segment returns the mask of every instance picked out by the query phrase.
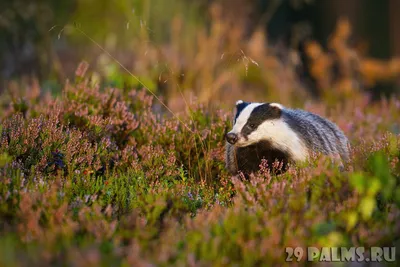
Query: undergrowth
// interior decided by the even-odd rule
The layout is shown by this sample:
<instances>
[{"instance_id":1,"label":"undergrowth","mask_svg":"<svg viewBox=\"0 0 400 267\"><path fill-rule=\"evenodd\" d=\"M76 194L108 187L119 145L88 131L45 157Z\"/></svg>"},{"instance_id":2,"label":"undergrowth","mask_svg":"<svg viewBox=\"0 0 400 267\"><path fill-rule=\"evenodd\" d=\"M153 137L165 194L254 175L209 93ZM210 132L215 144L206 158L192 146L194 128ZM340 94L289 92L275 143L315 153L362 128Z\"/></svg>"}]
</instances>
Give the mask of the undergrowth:
<instances>
[{"instance_id":1,"label":"undergrowth","mask_svg":"<svg viewBox=\"0 0 400 267\"><path fill-rule=\"evenodd\" d=\"M205 108L195 102L188 103L188 113L170 114L156 107L153 97L144 90L128 91L115 88L102 89L90 82L90 76L81 70L74 81L66 84L60 97L56 98L36 94L29 98L15 98L14 103L4 113L1 126L0 165L0 262L2 266L37 265L108 266L206 266L213 265L268 266L285 265L285 247L358 246L398 246L400 229L400 156L399 115L400 100L394 98L374 103L368 102L362 96L329 109L322 105L310 104L305 108L330 118L342 128L352 143L352 159L346 171L341 173L323 157L317 157L305 166L292 166L287 173L276 177L264 167L248 181L228 175L224 167L224 134L231 125L231 113L223 110ZM301 267L304 261L290 263Z\"/></svg>"}]
</instances>

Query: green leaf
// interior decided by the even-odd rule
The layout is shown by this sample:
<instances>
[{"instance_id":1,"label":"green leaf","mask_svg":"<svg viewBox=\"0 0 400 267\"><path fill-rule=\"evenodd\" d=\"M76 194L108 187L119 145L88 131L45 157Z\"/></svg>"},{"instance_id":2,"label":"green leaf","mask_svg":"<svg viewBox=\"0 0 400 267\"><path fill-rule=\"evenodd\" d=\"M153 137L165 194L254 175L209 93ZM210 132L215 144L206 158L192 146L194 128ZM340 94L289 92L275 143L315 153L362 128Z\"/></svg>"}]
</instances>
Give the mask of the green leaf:
<instances>
[{"instance_id":1,"label":"green leaf","mask_svg":"<svg viewBox=\"0 0 400 267\"><path fill-rule=\"evenodd\" d=\"M8 153L2 153L4 154L0 154L0 167L4 167L4 166L12 161L12 157L7 154Z\"/></svg>"},{"instance_id":2,"label":"green leaf","mask_svg":"<svg viewBox=\"0 0 400 267\"><path fill-rule=\"evenodd\" d=\"M322 223L315 225L313 230L314 234L318 235L319 236L324 236L331 232L335 230L336 226L335 223L329 222L324 222L326 223Z\"/></svg>"},{"instance_id":3,"label":"green leaf","mask_svg":"<svg viewBox=\"0 0 400 267\"><path fill-rule=\"evenodd\" d=\"M362 199L359 207L360 209L361 214L364 220L368 220L371 216L374 209L376 205L376 201L375 198L371 197L366 197Z\"/></svg>"},{"instance_id":4,"label":"green leaf","mask_svg":"<svg viewBox=\"0 0 400 267\"><path fill-rule=\"evenodd\" d=\"M395 187L395 180L393 176L391 175L390 170L390 166L387 157L382 151L378 151L370 158L369 162L373 172L375 175L380 181L383 186L382 190L383 196L386 200L392 196L394 185Z\"/></svg>"},{"instance_id":5,"label":"green leaf","mask_svg":"<svg viewBox=\"0 0 400 267\"><path fill-rule=\"evenodd\" d=\"M372 177L367 189L367 194L370 196L375 196L379 191L382 188L381 183L379 179L375 177Z\"/></svg>"},{"instance_id":6,"label":"green leaf","mask_svg":"<svg viewBox=\"0 0 400 267\"><path fill-rule=\"evenodd\" d=\"M366 182L364 176L364 174L360 172L356 172L356 173L351 174L350 179L349 177L350 183L361 195L365 190L366 184Z\"/></svg>"},{"instance_id":7,"label":"green leaf","mask_svg":"<svg viewBox=\"0 0 400 267\"><path fill-rule=\"evenodd\" d=\"M398 155L399 151L398 146L398 141L396 135L391 134L389 137L389 151L390 155L394 156Z\"/></svg>"},{"instance_id":8,"label":"green leaf","mask_svg":"<svg viewBox=\"0 0 400 267\"><path fill-rule=\"evenodd\" d=\"M358 220L358 213L353 211L351 213L350 211L348 215L347 216L347 231L351 230L356 224Z\"/></svg>"},{"instance_id":9,"label":"green leaf","mask_svg":"<svg viewBox=\"0 0 400 267\"><path fill-rule=\"evenodd\" d=\"M370 159L369 161L373 172L379 178L383 184L388 183L391 177L390 171L389 164L387 157L382 151L377 151L379 152L374 153Z\"/></svg>"},{"instance_id":10,"label":"green leaf","mask_svg":"<svg viewBox=\"0 0 400 267\"><path fill-rule=\"evenodd\" d=\"M400 187L398 187L395 192L395 198L396 204L398 207L399 209L400 207Z\"/></svg>"}]
</instances>

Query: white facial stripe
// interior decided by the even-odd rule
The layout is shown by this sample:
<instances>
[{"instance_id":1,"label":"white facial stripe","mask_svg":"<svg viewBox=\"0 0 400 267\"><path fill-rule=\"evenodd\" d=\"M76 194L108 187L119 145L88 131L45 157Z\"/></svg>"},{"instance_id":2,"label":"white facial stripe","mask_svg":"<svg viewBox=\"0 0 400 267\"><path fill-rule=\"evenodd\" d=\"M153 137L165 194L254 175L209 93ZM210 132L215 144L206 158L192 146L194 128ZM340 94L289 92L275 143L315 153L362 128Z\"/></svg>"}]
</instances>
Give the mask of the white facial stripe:
<instances>
[{"instance_id":1,"label":"white facial stripe","mask_svg":"<svg viewBox=\"0 0 400 267\"><path fill-rule=\"evenodd\" d=\"M240 139L238 145L242 146L246 146L257 142L262 140L266 140L270 141L275 148L283 150L289 152L293 157L294 161L301 161L305 160L308 156L308 151L306 146L293 130L281 119L275 120L269 120L262 123L257 129L257 130L248 135L248 141Z\"/></svg>"},{"instance_id":2,"label":"white facial stripe","mask_svg":"<svg viewBox=\"0 0 400 267\"><path fill-rule=\"evenodd\" d=\"M263 104L264 103L253 103L251 104L250 104L244 108L238 117L234 126L231 132L234 133L240 133L242 129L248 120L248 119L250 116L250 115L254 109L255 108Z\"/></svg>"}]
</instances>

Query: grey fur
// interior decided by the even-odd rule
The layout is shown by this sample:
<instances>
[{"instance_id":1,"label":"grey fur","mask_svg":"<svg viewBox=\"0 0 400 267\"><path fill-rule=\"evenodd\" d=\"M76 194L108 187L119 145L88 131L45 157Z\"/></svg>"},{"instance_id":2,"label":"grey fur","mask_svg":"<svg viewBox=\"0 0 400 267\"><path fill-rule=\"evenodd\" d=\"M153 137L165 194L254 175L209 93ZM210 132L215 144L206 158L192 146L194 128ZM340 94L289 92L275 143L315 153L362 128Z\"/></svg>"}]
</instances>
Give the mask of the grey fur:
<instances>
[{"instance_id":1,"label":"grey fur","mask_svg":"<svg viewBox=\"0 0 400 267\"><path fill-rule=\"evenodd\" d=\"M326 155L332 155L339 154L342 160L347 161L349 160L349 142L347 138L337 125L330 121L318 115L302 110L296 109L296 110L284 108L282 114L282 118L290 127L293 130L301 137L310 151L320 152Z\"/></svg>"},{"instance_id":2,"label":"grey fur","mask_svg":"<svg viewBox=\"0 0 400 267\"><path fill-rule=\"evenodd\" d=\"M350 145L348 139L336 124L318 115L299 109L291 109L283 107L280 117L297 135L304 143L309 151L319 152L323 154L332 156L337 160L340 155L339 163L343 169L342 161L347 162L349 159L349 151ZM263 157L267 159L270 164L276 158L283 162L284 166L288 163L293 161L290 154L285 151L279 151L272 149L268 142L261 142L252 146L239 148L227 142L226 143L226 168L232 174L236 174L240 171L246 174L257 171ZM239 115L236 113L235 118Z\"/></svg>"}]
</instances>

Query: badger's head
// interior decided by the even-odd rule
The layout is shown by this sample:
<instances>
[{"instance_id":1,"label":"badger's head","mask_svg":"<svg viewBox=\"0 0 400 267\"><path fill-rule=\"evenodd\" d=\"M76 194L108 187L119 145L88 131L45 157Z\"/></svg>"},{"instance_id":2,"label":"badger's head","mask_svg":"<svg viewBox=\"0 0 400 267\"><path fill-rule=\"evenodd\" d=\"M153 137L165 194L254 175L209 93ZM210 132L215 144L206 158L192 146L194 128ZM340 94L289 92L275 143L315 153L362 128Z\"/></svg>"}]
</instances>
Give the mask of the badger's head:
<instances>
[{"instance_id":1,"label":"badger's head","mask_svg":"<svg viewBox=\"0 0 400 267\"><path fill-rule=\"evenodd\" d=\"M241 100L236 102L236 112L233 129L226 134L226 139L229 143L238 147L245 147L261 141L270 141L271 143L283 141L279 137L281 134L285 135L285 131L287 126L283 121L281 117L282 115L283 105L276 103L257 103L245 102Z\"/></svg>"}]
</instances>

